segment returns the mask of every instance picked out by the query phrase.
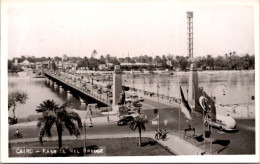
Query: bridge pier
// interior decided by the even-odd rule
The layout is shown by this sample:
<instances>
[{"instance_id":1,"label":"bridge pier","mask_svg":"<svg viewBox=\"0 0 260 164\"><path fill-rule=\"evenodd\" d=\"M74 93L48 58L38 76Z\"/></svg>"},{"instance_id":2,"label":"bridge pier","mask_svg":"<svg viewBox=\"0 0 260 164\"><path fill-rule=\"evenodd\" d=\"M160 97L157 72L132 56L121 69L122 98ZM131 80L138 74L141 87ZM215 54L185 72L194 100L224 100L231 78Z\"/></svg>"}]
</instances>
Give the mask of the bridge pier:
<instances>
[{"instance_id":1,"label":"bridge pier","mask_svg":"<svg viewBox=\"0 0 260 164\"><path fill-rule=\"evenodd\" d=\"M54 88L57 88L57 84L58 83L54 82Z\"/></svg>"},{"instance_id":2,"label":"bridge pier","mask_svg":"<svg viewBox=\"0 0 260 164\"><path fill-rule=\"evenodd\" d=\"M62 92L63 90L62 86L60 84L59 89L59 91Z\"/></svg>"},{"instance_id":3,"label":"bridge pier","mask_svg":"<svg viewBox=\"0 0 260 164\"><path fill-rule=\"evenodd\" d=\"M84 100L80 97L79 98L79 99L81 103L82 104L86 104Z\"/></svg>"},{"instance_id":4,"label":"bridge pier","mask_svg":"<svg viewBox=\"0 0 260 164\"><path fill-rule=\"evenodd\" d=\"M65 91L67 92L67 93L68 98L71 94L70 95L70 90Z\"/></svg>"}]
</instances>

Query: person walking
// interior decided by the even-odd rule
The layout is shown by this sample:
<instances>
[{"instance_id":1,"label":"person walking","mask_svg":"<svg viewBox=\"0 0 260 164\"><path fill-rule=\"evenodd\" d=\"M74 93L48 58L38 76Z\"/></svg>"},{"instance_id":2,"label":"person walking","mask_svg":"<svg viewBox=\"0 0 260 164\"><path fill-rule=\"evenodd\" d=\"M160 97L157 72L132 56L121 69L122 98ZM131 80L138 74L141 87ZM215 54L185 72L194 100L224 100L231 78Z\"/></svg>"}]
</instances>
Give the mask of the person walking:
<instances>
[{"instance_id":1,"label":"person walking","mask_svg":"<svg viewBox=\"0 0 260 164\"><path fill-rule=\"evenodd\" d=\"M17 129L15 135L16 133L16 137L19 137L19 132L20 134L19 129Z\"/></svg>"},{"instance_id":2,"label":"person walking","mask_svg":"<svg viewBox=\"0 0 260 164\"><path fill-rule=\"evenodd\" d=\"M166 139L167 133L166 128L162 133L162 140L164 141Z\"/></svg>"},{"instance_id":3,"label":"person walking","mask_svg":"<svg viewBox=\"0 0 260 164\"><path fill-rule=\"evenodd\" d=\"M158 140L159 140L158 134L158 130L156 128L155 133L155 139Z\"/></svg>"},{"instance_id":4,"label":"person walking","mask_svg":"<svg viewBox=\"0 0 260 164\"><path fill-rule=\"evenodd\" d=\"M124 90L122 90L121 95L121 104L124 105L125 103L125 94Z\"/></svg>"},{"instance_id":5,"label":"person walking","mask_svg":"<svg viewBox=\"0 0 260 164\"><path fill-rule=\"evenodd\" d=\"M43 144L43 139L42 141L43 133L41 130L39 137L39 141L42 146Z\"/></svg>"}]
</instances>

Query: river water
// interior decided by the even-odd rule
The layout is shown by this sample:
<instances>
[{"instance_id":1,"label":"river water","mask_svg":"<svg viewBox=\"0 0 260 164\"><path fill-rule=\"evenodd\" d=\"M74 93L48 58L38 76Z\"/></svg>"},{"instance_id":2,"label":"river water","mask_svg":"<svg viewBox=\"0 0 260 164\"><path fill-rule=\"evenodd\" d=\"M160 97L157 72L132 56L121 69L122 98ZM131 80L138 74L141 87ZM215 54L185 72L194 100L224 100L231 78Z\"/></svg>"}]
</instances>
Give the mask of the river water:
<instances>
[{"instance_id":1,"label":"river water","mask_svg":"<svg viewBox=\"0 0 260 164\"><path fill-rule=\"evenodd\" d=\"M216 97L217 103L224 104L253 103L255 102L250 98L255 95L255 71L215 71L213 72L198 72L199 82L199 87L203 87L206 93L210 96L211 94ZM8 77L8 87L9 91L17 89L21 90L25 90L28 94L29 99L27 100L26 104L18 104L16 112L16 117L24 117L36 114L35 110L39 104L43 101L48 99L52 99L61 104L66 101L72 102L72 109L85 109L86 105L83 104L81 105L79 100L75 97L73 95L67 96L67 94L64 90L60 90L47 82L45 78L33 78L28 74L24 73L19 77ZM157 93L157 84L159 84L159 94L168 95L174 97L179 97L179 86L181 85L184 91L188 90L187 89L188 83L188 72L179 72L172 75L138 75L133 77L132 75L124 75L123 77L125 85L148 91ZM9 111L9 115L11 116L13 112ZM222 85L226 85L227 89ZM167 88L170 88L169 92ZM222 93L225 92L225 95Z\"/></svg>"}]
</instances>

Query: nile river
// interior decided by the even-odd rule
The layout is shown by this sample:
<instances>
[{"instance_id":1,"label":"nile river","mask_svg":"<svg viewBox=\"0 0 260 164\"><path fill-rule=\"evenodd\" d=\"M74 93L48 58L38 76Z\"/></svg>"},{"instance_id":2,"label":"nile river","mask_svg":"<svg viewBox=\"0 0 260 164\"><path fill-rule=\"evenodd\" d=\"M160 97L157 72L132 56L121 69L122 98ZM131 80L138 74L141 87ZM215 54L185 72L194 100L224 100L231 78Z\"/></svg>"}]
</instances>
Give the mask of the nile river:
<instances>
[{"instance_id":1,"label":"nile river","mask_svg":"<svg viewBox=\"0 0 260 164\"><path fill-rule=\"evenodd\" d=\"M255 95L255 71L215 71L213 72L198 72L199 83L199 87L203 87L206 92L210 97L211 94L216 97L217 103L222 104L253 103L255 102L250 98ZM18 77L8 77L8 87L9 91L16 89L25 90L28 94L29 99L27 100L26 104L20 105L20 103L17 107L16 114L17 117L24 117L30 115L36 114L35 110L38 105L43 101L48 99L52 99L58 102L58 103L62 103L69 100L72 104L72 108L77 109L84 109L87 105L81 105L79 100L71 95L68 97L65 91L61 91L57 88L55 88L47 83L45 78L33 78L25 75ZM127 86L148 91L157 93L157 84L159 84L159 94L168 95L174 97L179 97L179 86L181 85L185 91L187 90L188 82L188 72L179 72L172 75L138 75L133 77L132 75L123 75L124 82ZM228 86L226 91L222 84ZM11 111L9 111L9 115L13 115ZM225 90L225 95L223 95L223 90ZM169 92L167 88L170 88Z\"/></svg>"}]
</instances>

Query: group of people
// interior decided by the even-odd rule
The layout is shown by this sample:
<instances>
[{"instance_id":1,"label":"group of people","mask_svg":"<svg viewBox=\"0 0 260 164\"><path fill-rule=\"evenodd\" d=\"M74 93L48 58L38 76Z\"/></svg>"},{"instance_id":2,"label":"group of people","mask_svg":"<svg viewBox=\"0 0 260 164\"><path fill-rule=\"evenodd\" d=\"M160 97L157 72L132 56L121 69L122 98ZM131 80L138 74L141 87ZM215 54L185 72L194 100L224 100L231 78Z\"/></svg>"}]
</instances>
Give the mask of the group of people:
<instances>
[{"instance_id":1,"label":"group of people","mask_svg":"<svg viewBox=\"0 0 260 164\"><path fill-rule=\"evenodd\" d=\"M164 141L165 140L167 136L167 133L166 128L164 131L160 130L158 131L156 128L155 133L155 139L157 140L162 139Z\"/></svg>"}]
</instances>

